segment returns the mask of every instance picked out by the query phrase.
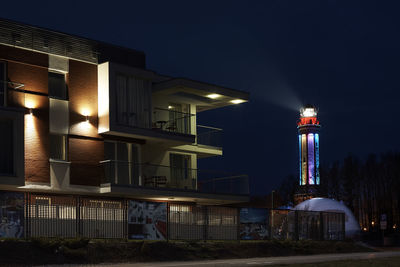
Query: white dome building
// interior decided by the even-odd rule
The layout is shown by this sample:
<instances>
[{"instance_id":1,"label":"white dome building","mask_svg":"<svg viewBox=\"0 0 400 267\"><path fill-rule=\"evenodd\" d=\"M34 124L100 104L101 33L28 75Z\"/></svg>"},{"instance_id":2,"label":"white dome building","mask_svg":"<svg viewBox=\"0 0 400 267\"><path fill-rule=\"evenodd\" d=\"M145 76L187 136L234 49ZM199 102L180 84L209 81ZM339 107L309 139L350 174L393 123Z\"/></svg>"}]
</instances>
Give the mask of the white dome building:
<instances>
[{"instance_id":1,"label":"white dome building","mask_svg":"<svg viewBox=\"0 0 400 267\"><path fill-rule=\"evenodd\" d=\"M354 236L360 233L360 227L355 217L349 208L341 202L333 199L323 198L313 198L302 202L295 206L293 210L314 211L338 212L345 212L345 236L350 237Z\"/></svg>"}]
</instances>

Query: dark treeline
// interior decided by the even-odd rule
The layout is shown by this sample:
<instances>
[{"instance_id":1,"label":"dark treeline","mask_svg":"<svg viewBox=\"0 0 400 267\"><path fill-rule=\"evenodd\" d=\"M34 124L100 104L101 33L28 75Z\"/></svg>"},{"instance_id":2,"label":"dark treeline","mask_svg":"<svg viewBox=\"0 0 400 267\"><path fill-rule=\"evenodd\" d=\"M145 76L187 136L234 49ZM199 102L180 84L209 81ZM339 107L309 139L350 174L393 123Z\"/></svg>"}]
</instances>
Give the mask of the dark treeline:
<instances>
[{"instance_id":1,"label":"dark treeline","mask_svg":"<svg viewBox=\"0 0 400 267\"><path fill-rule=\"evenodd\" d=\"M321 184L319 190L321 196L335 199L343 202L353 211L361 226L367 230L379 229L380 215L387 214L387 230L390 231L400 226L400 153L396 152L389 152L378 156L373 154L368 156L366 160L362 161L351 155L347 156L344 160L335 162L329 166L321 167ZM289 176L282 184L278 191L281 197L286 203L293 202L293 196L298 186L298 180L293 176Z\"/></svg>"}]
</instances>

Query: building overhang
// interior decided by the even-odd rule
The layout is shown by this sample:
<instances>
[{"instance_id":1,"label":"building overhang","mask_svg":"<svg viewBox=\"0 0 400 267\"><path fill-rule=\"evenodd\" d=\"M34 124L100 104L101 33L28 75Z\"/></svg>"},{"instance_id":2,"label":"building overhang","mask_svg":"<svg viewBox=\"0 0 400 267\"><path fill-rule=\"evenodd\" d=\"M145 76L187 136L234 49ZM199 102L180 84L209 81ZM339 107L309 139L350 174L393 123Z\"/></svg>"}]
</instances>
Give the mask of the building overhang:
<instances>
[{"instance_id":1,"label":"building overhang","mask_svg":"<svg viewBox=\"0 0 400 267\"><path fill-rule=\"evenodd\" d=\"M0 185L0 190L5 190L21 192L27 192L43 194L59 194L82 195L96 197L111 197L133 199L137 199L151 201L176 202L195 203L205 205L224 205L247 202L250 200L249 195L212 193L206 193L193 190L188 190L169 188L154 188L139 186L124 186L106 183L99 186L93 186L71 185L66 188L54 188L49 184L34 183L23 186Z\"/></svg>"},{"instance_id":2,"label":"building overhang","mask_svg":"<svg viewBox=\"0 0 400 267\"><path fill-rule=\"evenodd\" d=\"M206 193L193 190L188 190L168 188L154 188L138 186L123 186L112 184L102 184L100 188L101 195L105 195L119 197L128 197L137 199L172 202L193 202L206 205L224 205L245 202L249 201L249 195L241 195L213 193Z\"/></svg>"},{"instance_id":3,"label":"building overhang","mask_svg":"<svg viewBox=\"0 0 400 267\"><path fill-rule=\"evenodd\" d=\"M183 78L173 78L153 84L153 95L158 95L173 96L177 101L194 103L197 108L197 112L243 103L249 101L249 93L233 89L210 84Z\"/></svg>"}]
</instances>

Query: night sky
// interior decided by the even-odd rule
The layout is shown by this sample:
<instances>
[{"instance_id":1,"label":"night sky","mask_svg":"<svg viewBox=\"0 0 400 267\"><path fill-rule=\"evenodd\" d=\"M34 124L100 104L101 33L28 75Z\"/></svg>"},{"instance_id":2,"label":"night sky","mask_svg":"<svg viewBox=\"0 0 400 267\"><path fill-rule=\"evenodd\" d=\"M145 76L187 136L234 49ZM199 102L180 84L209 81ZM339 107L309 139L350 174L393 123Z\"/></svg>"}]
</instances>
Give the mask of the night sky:
<instances>
[{"instance_id":1,"label":"night sky","mask_svg":"<svg viewBox=\"0 0 400 267\"><path fill-rule=\"evenodd\" d=\"M331 1L327 0L303 1L296 0L240 1L180 1L28 1L24 4L18 1L4 1L0 10L1 17L144 51L147 57L147 68L162 74L189 78L250 92L250 103L205 112L198 115L199 123L224 129L224 156L200 161L200 168L223 170L250 175L252 194L266 194L278 186L287 175L298 173L298 151L296 122L299 116L298 111L302 104L311 103L319 107L319 119L322 125L321 134L321 164L328 164L335 160L340 160L351 153L363 159L370 153L379 153L391 150L398 151L400 147L400 21L398 1Z\"/></svg>"}]
</instances>

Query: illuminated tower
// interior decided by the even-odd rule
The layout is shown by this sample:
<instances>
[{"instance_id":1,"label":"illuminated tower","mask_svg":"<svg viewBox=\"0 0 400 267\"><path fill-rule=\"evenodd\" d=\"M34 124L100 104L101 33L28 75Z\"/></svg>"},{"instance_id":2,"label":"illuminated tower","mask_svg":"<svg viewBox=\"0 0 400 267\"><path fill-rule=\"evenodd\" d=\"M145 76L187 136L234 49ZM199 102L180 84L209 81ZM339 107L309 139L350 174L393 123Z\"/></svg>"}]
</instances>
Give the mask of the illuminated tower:
<instances>
[{"instance_id":1,"label":"illuminated tower","mask_svg":"<svg viewBox=\"0 0 400 267\"><path fill-rule=\"evenodd\" d=\"M299 161L299 189L295 197L296 204L310 198L318 196L318 187L320 183L319 162L319 135L320 125L317 119L317 109L311 105L307 105L300 110L300 118L298 122Z\"/></svg>"}]
</instances>

